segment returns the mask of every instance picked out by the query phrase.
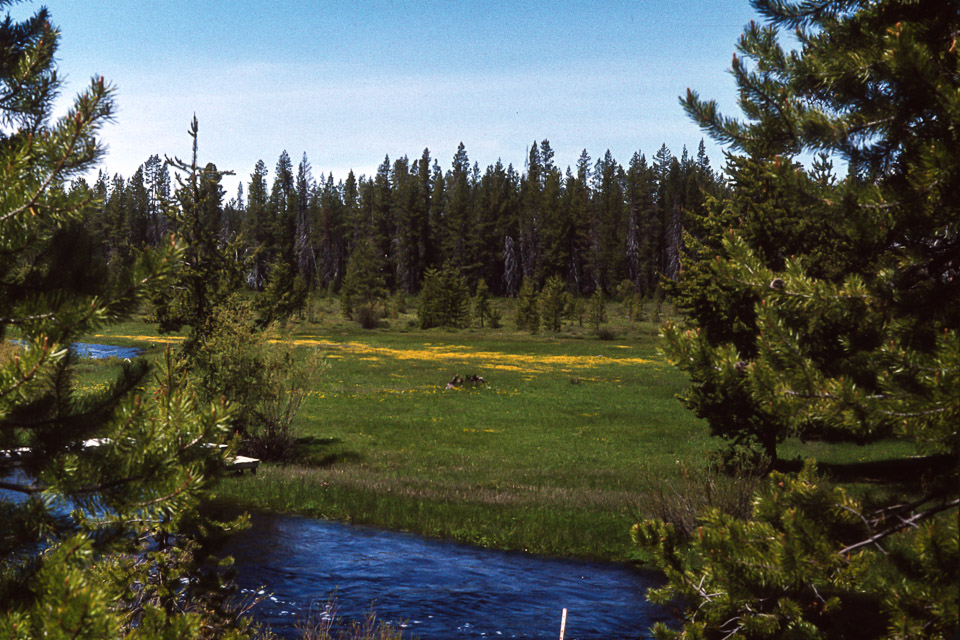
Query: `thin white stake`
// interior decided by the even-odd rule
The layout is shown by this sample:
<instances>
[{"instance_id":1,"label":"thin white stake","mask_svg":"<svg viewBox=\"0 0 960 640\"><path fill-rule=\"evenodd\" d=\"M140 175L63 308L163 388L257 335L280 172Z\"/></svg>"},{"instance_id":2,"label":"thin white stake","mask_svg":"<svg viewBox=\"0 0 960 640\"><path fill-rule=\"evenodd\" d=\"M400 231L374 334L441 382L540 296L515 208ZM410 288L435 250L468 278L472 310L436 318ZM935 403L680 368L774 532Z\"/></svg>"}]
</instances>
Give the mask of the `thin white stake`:
<instances>
[{"instance_id":1,"label":"thin white stake","mask_svg":"<svg viewBox=\"0 0 960 640\"><path fill-rule=\"evenodd\" d=\"M565 627L567 614L567 609L563 607L562 612L561 626L559 640L564 640Z\"/></svg>"}]
</instances>

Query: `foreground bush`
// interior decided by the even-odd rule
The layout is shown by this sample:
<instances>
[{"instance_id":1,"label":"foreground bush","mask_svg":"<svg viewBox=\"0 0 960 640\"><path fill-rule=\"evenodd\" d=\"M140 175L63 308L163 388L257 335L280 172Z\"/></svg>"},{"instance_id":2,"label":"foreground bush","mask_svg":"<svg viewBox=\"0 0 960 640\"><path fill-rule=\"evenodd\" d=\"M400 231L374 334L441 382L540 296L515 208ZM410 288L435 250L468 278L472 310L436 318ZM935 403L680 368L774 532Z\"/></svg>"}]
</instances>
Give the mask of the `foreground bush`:
<instances>
[{"instance_id":1,"label":"foreground bush","mask_svg":"<svg viewBox=\"0 0 960 640\"><path fill-rule=\"evenodd\" d=\"M293 349L258 327L256 313L250 303L238 297L234 297L212 311L206 339L191 358L191 376L202 397L213 399L223 397L235 404L237 408L234 424L241 436L241 451L253 456L273 460L288 460L293 456L296 437L296 418L309 390L322 369L319 359L309 357L302 363L297 361Z\"/></svg>"}]
</instances>

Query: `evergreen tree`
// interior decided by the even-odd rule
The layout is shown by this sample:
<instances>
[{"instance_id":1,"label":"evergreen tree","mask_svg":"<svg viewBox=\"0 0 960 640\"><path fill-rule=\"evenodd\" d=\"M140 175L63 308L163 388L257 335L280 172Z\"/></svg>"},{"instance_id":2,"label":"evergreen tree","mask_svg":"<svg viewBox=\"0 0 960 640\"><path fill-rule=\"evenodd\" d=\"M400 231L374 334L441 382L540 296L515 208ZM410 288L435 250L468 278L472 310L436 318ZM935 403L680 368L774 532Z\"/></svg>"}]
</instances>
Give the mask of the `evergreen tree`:
<instances>
[{"instance_id":1,"label":"evergreen tree","mask_svg":"<svg viewBox=\"0 0 960 640\"><path fill-rule=\"evenodd\" d=\"M451 170L446 174L445 187L446 204L443 213L441 233L441 249L445 259L466 273L472 273L476 270L475 257L475 229L473 223L473 196L470 181L470 165L464 145L461 142L453 159Z\"/></svg>"},{"instance_id":2,"label":"evergreen tree","mask_svg":"<svg viewBox=\"0 0 960 640\"><path fill-rule=\"evenodd\" d=\"M285 263L281 262L273 266L263 291L256 299L256 309L259 315L259 325L265 326L273 322L286 320L296 313L301 313L306 303L308 292L308 285L301 275L294 272L290 266Z\"/></svg>"},{"instance_id":3,"label":"evergreen tree","mask_svg":"<svg viewBox=\"0 0 960 640\"><path fill-rule=\"evenodd\" d=\"M590 277L590 271L588 267L592 236L593 222L590 187L592 171L592 161L585 148L578 159L576 176L568 176L565 192L567 202L565 206L571 219L570 254L568 269L570 281L577 295L581 295L588 291L593 283Z\"/></svg>"},{"instance_id":4,"label":"evergreen tree","mask_svg":"<svg viewBox=\"0 0 960 640\"><path fill-rule=\"evenodd\" d=\"M340 294L341 307L344 317L361 320L365 324L376 324L376 318L382 317L383 301L387 293L385 282L382 272L383 262L373 242L368 239L362 239L350 256L346 266L346 271Z\"/></svg>"},{"instance_id":5,"label":"evergreen tree","mask_svg":"<svg viewBox=\"0 0 960 640\"><path fill-rule=\"evenodd\" d=\"M490 292L485 280L480 279L477 284L474 299L474 315L480 323L480 327L483 328L485 320L491 317L492 309L490 301Z\"/></svg>"},{"instance_id":6,"label":"evergreen tree","mask_svg":"<svg viewBox=\"0 0 960 640\"><path fill-rule=\"evenodd\" d=\"M541 260L541 221L542 211L543 173L542 158L538 144L535 140L529 150L526 167L527 171L520 184L519 239L519 262L523 278L538 278L540 274Z\"/></svg>"},{"instance_id":7,"label":"evergreen tree","mask_svg":"<svg viewBox=\"0 0 960 640\"><path fill-rule=\"evenodd\" d=\"M155 247L168 238L172 229L171 222L166 214L165 206L171 196L171 181L169 173L165 164L158 155L154 154L149 157L143 165L146 187L148 191L148 224L147 241L150 246Z\"/></svg>"},{"instance_id":8,"label":"evergreen tree","mask_svg":"<svg viewBox=\"0 0 960 640\"><path fill-rule=\"evenodd\" d=\"M540 325L540 315L537 302L537 293L531 278L525 278L519 292L517 300L516 325L518 330L528 330L532 333L536 333Z\"/></svg>"},{"instance_id":9,"label":"evergreen tree","mask_svg":"<svg viewBox=\"0 0 960 640\"><path fill-rule=\"evenodd\" d=\"M412 173L407 158L403 157L394 162L391 179L393 186L393 199L392 206L395 230L391 243L391 252L394 257L394 281L397 285L397 291L416 292L419 285L420 254L419 250L420 232L418 225L423 224L424 220L417 220L418 208L422 201L416 174Z\"/></svg>"},{"instance_id":10,"label":"evergreen tree","mask_svg":"<svg viewBox=\"0 0 960 640\"><path fill-rule=\"evenodd\" d=\"M598 288L593 294L590 299L588 310L588 320L593 326L595 331L599 333L601 325L607 321L606 307L602 291Z\"/></svg>"},{"instance_id":11,"label":"evergreen tree","mask_svg":"<svg viewBox=\"0 0 960 640\"><path fill-rule=\"evenodd\" d=\"M295 184L297 205L294 229L294 256L297 273L302 283L309 287L313 283L316 267L316 256L312 242L312 229L314 225L314 212L316 204L315 193L315 186L311 172L311 167L305 152L299 165Z\"/></svg>"},{"instance_id":12,"label":"evergreen tree","mask_svg":"<svg viewBox=\"0 0 960 640\"><path fill-rule=\"evenodd\" d=\"M90 252L71 244L84 216L89 214L93 194L80 182L68 191L69 180L89 170L103 150L95 135L114 113L113 90L96 77L61 118L53 119L53 101L61 87L54 63L59 37L45 8L21 23L8 16L0 24L0 122L0 346L13 329L25 345L12 353L6 345L0 351L0 451L21 448L21 472L10 473L11 456L3 456L0 478L0 635L11 638L236 637L244 622L218 614L229 591L212 584L189 558L203 555L198 547L187 547L200 519L196 507L221 457L219 449L202 443L223 441L230 414L223 406L203 408L176 387L175 365L169 356L158 374L154 393L143 393L148 368L142 361L123 368L106 389L86 391L76 385L71 342L127 315L151 289L170 286L173 266L183 251L168 241L151 253L131 255L129 266L104 279L85 271Z\"/></svg>"},{"instance_id":13,"label":"evergreen tree","mask_svg":"<svg viewBox=\"0 0 960 640\"><path fill-rule=\"evenodd\" d=\"M334 183L333 176L329 175L323 185L320 197L320 209L317 233L318 238L317 243L319 255L319 271L320 285L326 288L336 288L345 268L346 256L346 239L344 235L344 208L340 191Z\"/></svg>"},{"instance_id":14,"label":"evergreen tree","mask_svg":"<svg viewBox=\"0 0 960 640\"><path fill-rule=\"evenodd\" d=\"M268 206L268 193L266 180L268 171L263 160L258 160L251 175L247 190L247 206L245 210L242 231L244 238L246 254L251 263L251 271L248 277L249 284L256 290L261 290L266 281L268 266L272 259L272 242L271 225Z\"/></svg>"},{"instance_id":15,"label":"evergreen tree","mask_svg":"<svg viewBox=\"0 0 960 640\"><path fill-rule=\"evenodd\" d=\"M546 278L557 274L562 280L567 274L572 244L573 222L571 212L563 206L563 190L564 180L560 170L552 163L553 152L548 140L542 140L541 145L541 154L544 161L542 202L543 212L541 227L543 248L542 275Z\"/></svg>"},{"instance_id":16,"label":"evergreen tree","mask_svg":"<svg viewBox=\"0 0 960 640\"><path fill-rule=\"evenodd\" d=\"M360 191L362 197L369 236L377 246L378 253L384 261L382 273L388 290L393 290L397 287L395 275L397 271L394 241L396 237L396 227L393 207L394 203L394 186L391 179L391 164L388 156L378 168L377 173L373 180L367 182L367 188Z\"/></svg>"},{"instance_id":17,"label":"evergreen tree","mask_svg":"<svg viewBox=\"0 0 960 640\"><path fill-rule=\"evenodd\" d=\"M199 344L211 327L208 324L211 310L227 299L243 285L244 265L236 259L240 248L225 248L220 241L223 190L220 183L222 176L233 173L219 170L210 162L202 170L197 163L198 141L198 123L195 116L188 132L192 139L192 156L189 164L177 158L166 160L177 172L177 207L174 214L180 234L186 245L184 260L178 269L177 278L173 286L155 293L152 299L160 332L176 331L188 325L192 332L183 346L188 353Z\"/></svg>"},{"instance_id":18,"label":"evergreen tree","mask_svg":"<svg viewBox=\"0 0 960 640\"><path fill-rule=\"evenodd\" d=\"M626 230L624 184L625 174L608 149L602 159L597 162L594 171L594 192L590 238L589 264L593 277L593 287L608 291L624 277L626 270Z\"/></svg>"},{"instance_id":19,"label":"evergreen tree","mask_svg":"<svg viewBox=\"0 0 960 640\"><path fill-rule=\"evenodd\" d=\"M271 188L267 206L269 211L268 226L270 233L269 249L272 263L282 261L291 266L296 265L295 244L296 237L297 197L292 161L287 151L283 150L278 158L274 172L274 180Z\"/></svg>"},{"instance_id":20,"label":"evergreen tree","mask_svg":"<svg viewBox=\"0 0 960 640\"><path fill-rule=\"evenodd\" d=\"M431 220L433 183L434 176L431 171L431 166L429 149L424 148L421 158L416 162L415 172L418 186L416 203L411 212L412 230L416 238L417 256L415 272L417 277L414 286L419 288L419 283L423 273L430 263L434 251L432 231L430 224Z\"/></svg>"},{"instance_id":21,"label":"evergreen tree","mask_svg":"<svg viewBox=\"0 0 960 640\"><path fill-rule=\"evenodd\" d=\"M480 266L478 281L483 280L493 285L498 291L502 290L499 285L504 281L504 262L503 251L504 237L515 215L513 211L515 199L514 189L507 169L499 161L487 168L476 190L475 206L476 210L474 234L477 238L478 262Z\"/></svg>"},{"instance_id":22,"label":"evergreen tree","mask_svg":"<svg viewBox=\"0 0 960 640\"><path fill-rule=\"evenodd\" d=\"M125 237L126 244L132 248L140 248L146 246L148 242L149 226L149 196L146 185L144 169L142 165L127 182L125 186L124 197L124 207L127 213L126 218L127 227Z\"/></svg>"},{"instance_id":23,"label":"evergreen tree","mask_svg":"<svg viewBox=\"0 0 960 640\"><path fill-rule=\"evenodd\" d=\"M743 154L730 158L737 189L730 201L714 210L726 229L707 227L702 260L715 264L677 285L688 298L689 325L665 330L670 353L694 380L688 402L704 412L714 432L730 432L722 423L745 422L767 448L784 435L819 435L864 442L892 436L912 443L923 462L908 496L891 486L867 504L823 484L810 464L798 478L775 473L754 500L753 517L744 521L710 511L687 549L670 524L643 522L634 533L667 572L668 584L650 595L657 602L684 600L687 617L680 632L658 626L657 637L950 638L958 631L958 425L960 421L960 275L956 256L960 255L960 131L953 124L960 109L960 56L956 45L960 8L954 1L850 3L758 0L755 4L770 24L749 24L738 48L756 63L754 70L735 56L733 66L747 123L727 118L691 91L683 102L686 110L712 135ZM803 170L792 158L812 149L847 161L847 178L835 182L822 155L812 173ZM778 42L781 27L795 32L800 48L788 54Z\"/></svg>"},{"instance_id":24,"label":"evergreen tree","mask_svg":"<svg viewBox=\"0 0 960 640\"><path fill-rule=\"evenodd\" d=\"M554 332L560 332L566 301L566 296L562 279L557 275L552 275L546 282L538 298L539 306L539 313L543 326Z\"/></svg>"},{"instance_id":25,"label":"evergreen tree","mask_svg":"<svg viewBox=\"0 0 960 640\"><path fill-rule=\"evenodd\" d=\"M418 321L421 329L442 326L461 328L469 327L470 317L470 301L469 290L465 280L457 268L451 265L447 265L442 269L427 269L418 301Z\"/></svg>"}]
</instances>

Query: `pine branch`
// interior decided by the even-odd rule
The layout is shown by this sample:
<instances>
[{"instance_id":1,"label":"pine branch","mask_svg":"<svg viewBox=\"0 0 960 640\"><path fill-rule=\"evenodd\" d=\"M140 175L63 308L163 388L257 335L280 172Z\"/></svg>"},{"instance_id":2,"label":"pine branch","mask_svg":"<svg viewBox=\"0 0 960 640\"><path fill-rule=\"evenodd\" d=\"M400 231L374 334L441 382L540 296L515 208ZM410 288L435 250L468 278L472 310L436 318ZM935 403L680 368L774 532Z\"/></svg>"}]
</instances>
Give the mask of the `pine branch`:
<instances>
[{"instance_id":1,"label":"pine branch","mask_svg":"<svg viewBox=\"0 0 960 640\"><path fill-rule=\"evenodd\" d=\"M0 481L0 489L33 495L41 493L44 489L36 484L25 485L4 481Z\"/></svg>"},{"instance_id":2,"label":"pine branch","mask_svg":"<svg viewBox=\"0 0 960 640\"><path fill-rule=\"evenodd\" d=\"M15 364L19 378L17 382L9 387L0 391L0 398L1 398L25 385L36 376L43 364L45 363L50 351L49 339L45 337L43 346L41 356L30 371L25 373L21 370L19 358L15 358Z\"/></svg>"},{"instance_id":3,"label":"pine branch","mask_svg":"<svg viewBox=\"0 0 960 640\"><path fill-rule=\"evenodd\" d=\"M74 121L75 126L67 147L61 155L57 162L28 200L21 206L0 217L0 223L3 223L15 216L27 211L38 205L41 196L46 193L67 165L67 161L74 160L77 153L77 143L84 135L86 128L94 122L100 115L94 109L85 121L78 110L66 116ZM101 101L101 96L96 96L92 102L95 108ZM99 86L103 91L103 81L101 76Z\"/></svg>"},{"instance_id":4,"label":"pine branch","mask_svg":"<svg viewBox=\"0 0 960 640\"><path fill-rule=\"evenodd\" d=\"M941 512L960 505L960 497L951 501L916 514L909 518L905 519L901 518L899 523L874 535L867 539L846 547L837 552L840 555L844 555L862 547L877 543L878 541L909 527L915 526L917 522L928 518Z\"/></svg>"}]
</instances>

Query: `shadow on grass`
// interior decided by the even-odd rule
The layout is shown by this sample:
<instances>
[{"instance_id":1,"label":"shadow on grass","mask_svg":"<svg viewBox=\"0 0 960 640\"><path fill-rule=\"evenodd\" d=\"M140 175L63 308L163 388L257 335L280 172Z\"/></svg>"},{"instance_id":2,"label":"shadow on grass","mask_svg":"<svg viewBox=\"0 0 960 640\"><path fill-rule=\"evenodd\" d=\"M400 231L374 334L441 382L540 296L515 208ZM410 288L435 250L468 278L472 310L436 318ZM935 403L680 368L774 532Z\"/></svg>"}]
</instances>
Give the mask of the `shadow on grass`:
<instances>
[{"instance_id":1,"label":"shadow on grass","mask_svg":"<svg viewBox=\"0 0 960 640\"><path fill-rule=\"evenodd\" d=\"M835 481L845 483L899 483L905 485L919 484L928 473L944 474L957 465L955 458L950 455L935 455L921 457L899 458L863 462L843 463L818 462L818 470ZM799 472L803 464L802 460L779 460L774 465L775 470L786 472Z\"/></svg>"},{"instance_id":2,"label":"shadow on grass","mask_svg":"<svg viewBox=\"0 0 960 640\"><path fill-rule=\"evenodd\" d=\"M343 441L339 438L327 438L316 436L307 436L303 437L297 438L295 442L297 446L322 446L338 444Z\"/></svg>"},{"instance_id":3,"label":"shadow on grass","mask_svg":"<svg viewBox=\"0 0 960 640\"><path fill-rule=\"evenodd\" d=\"M296 439L297 454L296 461L301 464L312 467L328 467L340 463L359 462L364 458L360 453L353 451L329 451L330 448L342 443L341 438L331 437L307 436Z\"/></svg>"}]
</instances>

